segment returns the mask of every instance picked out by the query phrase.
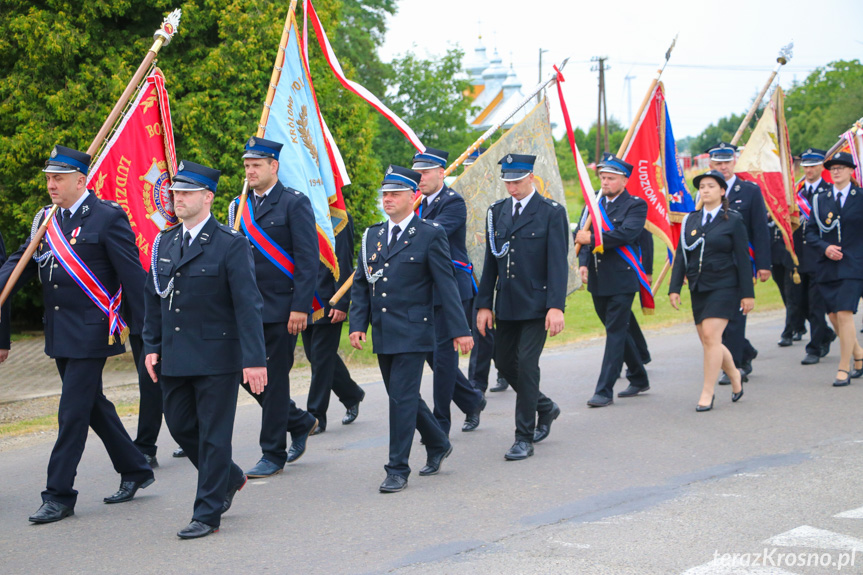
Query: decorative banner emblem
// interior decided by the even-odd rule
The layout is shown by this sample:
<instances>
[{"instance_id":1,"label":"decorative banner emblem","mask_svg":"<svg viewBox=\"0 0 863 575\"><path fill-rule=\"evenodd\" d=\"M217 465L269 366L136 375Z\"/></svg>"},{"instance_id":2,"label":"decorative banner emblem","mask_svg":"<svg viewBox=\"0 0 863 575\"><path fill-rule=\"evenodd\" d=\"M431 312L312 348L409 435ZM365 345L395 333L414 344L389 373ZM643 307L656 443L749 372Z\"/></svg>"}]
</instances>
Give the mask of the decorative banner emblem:
<instances>
[{"instance_id":1,"label":"decorative banner emblem","mask_svg":"<svg viewBox=\"0 0 863 575\"><path fill-rule=\"evenodd\" d=\"M177 223L178 219L174 212L172 196L169 190L171 182L164 162L159 162L154 159L148 171L138 179L143 182L143 203L148 217L161 229Z\"/></svg>"}]
</instances>

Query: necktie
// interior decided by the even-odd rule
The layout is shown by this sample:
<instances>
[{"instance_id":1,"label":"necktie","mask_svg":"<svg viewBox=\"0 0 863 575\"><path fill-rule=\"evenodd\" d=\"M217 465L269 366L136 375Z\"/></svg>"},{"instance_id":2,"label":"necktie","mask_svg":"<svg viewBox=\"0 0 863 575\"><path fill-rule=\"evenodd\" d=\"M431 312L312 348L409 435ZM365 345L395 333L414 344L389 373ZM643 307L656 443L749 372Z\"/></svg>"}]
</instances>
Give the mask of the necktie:
<instances>
[{"instance_id":1,"label":"necktie","mask_svg":"<svg viewBox=\"0 0 863 575\"><path fill-rule=\"evenodd\" d=\"M63 215L61 225L61 229L64 233L68 231L69 224L71 219L71 211L68 209L64 209L62 213Z\"/></svg>"},{"instance_id":2,"label":"necktie","mask_svg":"<svg viewBox=\"0 0 863 575\"><path fill-rule=\"evenodd\" d=\"M813 187L811 186L807 186L806 189L807 195L811 196L811 195L813 191Z\"/></svg>"},{"instance_id":3,"label":"necktie","mask_svg":"<svg viewBox=\"0 0 863 575\"><path fill-rule=\"evenodd\" d=\"M400 227L397 225L392 228L390 241L388 246L388 250L392 250L395 246L398 239L398 235L401 231Z\"/></svg>"},{"instance_id":4,"label":"necktie","mask_svg":"<svg viewBox=\"0 0 863 575\"><path fill-rule=\"evenodd\" d=\"M520 202L516 202L515 205L513 217L513 223L517 222L521 212L522 206Z\"/></svg>"},{"instance_id":5,"label":"necktie","mask_svg":"<svg viewBox=\"0 0 863 575\"><path fill-rule=\"evenodd\" d=\"M843 195L841 192L837 192L835 198L836 202L840 205L840 209L842 206L842 199Z\"/></svg>"},{"instance_id":6,"label":"necktie","mask_svg":"<svg viewBox=\"0 0 863 575\"><path fill-rule=\"evenodd\" d=\"M421 204L420 215L426 214L428 207L428 201L426 197L424 197Z\"/></svg>"},{"instance_id":7,"label":"necktie","mask_svg":"<svg viewBox=\"0 0 863 575\"><path fill-rule=\"evenodd\" d=\"M713 217L711 213L707 213L705 219L704 226L707 226L712 221L712 217Z\"/></svg>"},{"instance_id":8,"label":"necktie","mask_svg":"<svg viewBox=\"0 0 863 575\"><path fill-rule=\"evenodd\" d=\"M256 213L262 204L265 197L266 196L260 196L256 194L254 195L255 203L254 208Z\"/></svg>"},{"instance_id":9,"label":"necktie","mask_svg":"<svg viewBox=\"0 0 863 575\"><path fill-rule=\"evenodd\" d=\"M180 256L183 257L185 249L188 248L191 242L191 235L189 231L185 231L183 238L183 241L181 245Z\"/></svg>"}]
</instances>

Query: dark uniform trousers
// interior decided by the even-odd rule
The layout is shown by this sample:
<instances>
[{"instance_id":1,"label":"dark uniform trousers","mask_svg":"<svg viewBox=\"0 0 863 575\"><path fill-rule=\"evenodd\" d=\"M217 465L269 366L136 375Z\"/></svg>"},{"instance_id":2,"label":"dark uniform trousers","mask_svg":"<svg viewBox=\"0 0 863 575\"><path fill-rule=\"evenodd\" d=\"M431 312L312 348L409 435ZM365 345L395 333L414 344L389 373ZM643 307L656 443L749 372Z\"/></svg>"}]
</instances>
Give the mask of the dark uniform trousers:
<instances>
[{"instance_id":1,"label":"dark uniform trousers","mask_svg":"<svg viewBox=\"0 0 863 575\"><path fill-rule=\"evenodd\" d=\"M378 354L378 360L389 399L389 461L385 468L387 473L406 477L410 474L409 459L414 433L403 433L402 430L417 428L429 454L438 453L446 450L449 443L447 435L441 428L437 420L420 395L421 376L417 378L417 373L421 374L423 363L427 355L424 351L415 353Z\"/></svg>"},{"instance_id":2,"label":"dark uniform trousers","mask_svg":"<svg viewBox=\"0 0 863 575\"><path fill-rule=\"evenodd\" d=\"M827 309L825 301L820 294L814 273L802 273L800 287L803 294L803 299L800 307L805 310L810 329L810 339L805 348L807 354L819 356L823 347L833 341L835 334L828 324L826 319Z\"/></svg>"},{"instance_id":3,"label":"dark uniform trousers","mask_svg":"<svg viewBox=\"0 0 863 575\"><path fill-rule=\"evenodd\" d=\"M121 354L125 349L117 339L109 345L107 316L96 307L75 281L55 259L42 267L30 260L16 284L13 293L36 275L40 277L45 314L45 354L55 360L62 382L62 391L58 412L58 436L50 457L46 487L42 494L43 501L55 501L74 508L78 493L73 487L90 426L103 442L114 467L124 481L144 481L154 475L141 452L137 450L117 415L115 407L103 394L102 371L107 357ZM124 319L136 330L143 315L143 283L144 277L128 218L118 205L104 201L91 192L61 229L68 240L77 229L73 250L112 295L122 286L125 304ZM0 285L4 285L26 249L25 243L0 268ZM42 255L48 244L43 242L36 255Z\"/></svg>"},{"instance_id":4,"label":"dark uniform trousers","mask_svg":"<svg viewBox=\"0 0 863 575\"><path fill-rule=\"evenodd\" d=\"M477 312L477 308L473 306L471 323L474 346L470 356L468 377L472 386L479 390L484 394L488 388L488 380L490 373L491 363L494 354L495 332L495 328L486 328L486 336L481 335L476 324Z\"/></svg>"},{"instance_id":5,"label":"dark uniform trousers","mask_svg":"<svg viewBox=\"0 0 863 575\"><path fill-rule=\"evenodd\" d=\"M267 385L261 394L254 394L247 383L241 384L259 404L262 408L261 430L259 440L263 455L271 462L281 466L285 464L287 459L287 442L286 433L301 434L309 430L314 422L314 416L300 409L290 397L290 371L293 365L297 336L289 334L286 323L263 323L267 358Z\"/></svg>"},{"instance_id":6,"label":"dark uniform trousers","mask_svg":"<svg viewBox=\"0 0 863 575\"><path fill-rule=\"evenodd\" d=\"M364 399L365 393L359 385L352 379L349 371L338 354L343 322L333 323L310 324L302 334L303 346L306 356L310 360L312 373L307 405L308 413L318 419L320 428L327 429L327 412L329 405L331 391L336 395L341 403L347 408L355 405Z\"/></svg>"},{"instance_id":7,"label":"dark uniform trousers","mask_svg":"<svg viewBox=\"0 0 863 575\"><path fill-rule=\"evenodd\" d=\"M145 367L143 349L143 341L141 336L136 334L130 334L129 341L135 364L137 368L140 400L137 429L137 433L134 443L141 453L151 456L157 456L157 442L162 423L163 408L162 401L162 391L158 382L153 382Z\"/></svg>"},{"instance_id":8,"label":"dark uniform trousers","mask_svg":"<svg viewBox=\"0 0 863 575\"><path fill-rule=\"evenodd\" d=\"M768 215L760 188L755 184L736 177L726 194L730 208L741 214L747 231L748 240L754 249L756 270L771 269L771 260L770 231L768 225ZM735 364L738 368L754 359L758 353L745 336L747 316L740 311L730 319L723 334L722 341L731 354Z\"/></svg>"},{"instance_id":9,"label":"dark uniform trousers","mask_svg":"<svg viewBox=\"0 0 863 575\"><path fill-rule=\"evenodd\" d=\"M194 506L193 519L212 526L219 526L226 493L229 487L243 483L243 472L232 460L231 440L235 416L239 382L242 378L242 372L190 377L159 376L164 396L165 418L174 439L184 450L192 464L199 470L197 490Z\"/></svg>"},{"instance_id":10,"label":"dark uniform trousers","mask_svg":"<svg viewBox=\"0 0 863 575\"><path fill-rule=\"evenodd\" d=\"M532 443L537 413L544 414L553 410L553 402L539 390L540 376L539 360L547 335L544 318L525 320L497 320L495 339L495 360L502 375L517 393L515 414L516 428L515 439Z\"/></svg>"},{"instance_id":11,"label":"dark uniform trousers","mask_svg":"<svg viewBox=\"0 0 863 575\"><path fill-rule=\"evenodd\" d=\"M434 414L445 433L449 435L451 424L451 415L450 404L455 403L458 408L466 414L472 414L478 410L483 398L483 392L476 388L471 383L464 375L458 365L459 359L458 353L454 348L452 339L436 338L435 350L427 355L427 362L434 371ZM435 334L445 333L446 321L441 306L437 305L434 308ZM466 321L470 322L472 313L473 299L462 301L466 316Z\"/></svg>"},{"instance_id":12,"label":"dark uniform trousers","mask_svg":"<svg viewBox=\"0 0 863 575\"><path fill-rule=\"evenodd\" d=\"M786 316L785 325L781 336L790 338L796 333L805 333L806 310L802 306L805 295L805 290L802 284L802 273L801 277L801 283L795 284L793 280L793 275L795 268L793 261L785 247L783 237L777 226L771 222L772 241L771 245L772 255L771 265L772 277L778 288L786 310ZM795 236L795 246L798 246Z\"/></svg>"},{"instance_id":13,"label":"dark uniform trousers","mask_svg":"<svg viewBox=\"0 0 863 575\"><path fill-rule=\"evenodd\" d=\"M631 385L638 387L645 387L649 385L641 354L636 345L632 333L631 323L634 292L607 296L592 295L595 310L606 329L606 341L602 365L595 393L608 398L613 398L613 387L620 374L624 362L629 370L627 376Z\"/></svg>"}]
</instances>

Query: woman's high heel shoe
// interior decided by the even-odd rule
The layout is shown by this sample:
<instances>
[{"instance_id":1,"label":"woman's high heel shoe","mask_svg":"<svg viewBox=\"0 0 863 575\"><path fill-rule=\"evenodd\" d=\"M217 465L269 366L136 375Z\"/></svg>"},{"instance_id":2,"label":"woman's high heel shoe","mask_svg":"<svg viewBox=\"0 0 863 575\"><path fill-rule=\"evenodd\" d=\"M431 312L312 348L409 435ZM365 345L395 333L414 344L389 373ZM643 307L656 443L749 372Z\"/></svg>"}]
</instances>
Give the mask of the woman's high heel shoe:
<instances>
[{"instance_id":1,"label":"woman's high heel shoe","mask_svg":"<svg viewBox=\"0 0 863 575\"><path fill-rule=\"evenodd\" d=\"M847 374L844 379L834 379L833 386L837 387L841 387L850 385L851 380L851 376L848 371L840 369L836 371Z\"/></svg>"},{"instance_id":2,"label":"woman's high heel shoe","mask_svg":"<svg viewBox=\"0 0 863 575\"><path fill-rule=\"evenodd\" d=\"M853 362L853 368L850 374L850 379L856 379L863 376L863 358L858 359L854 357ZM859 368L857 367L858 361L861 365Z\"/></svg>"},{"instance_id":3,"label":"woman's high heel shoe","mask_svg":"<svg viewBox=\"0 0 863 575\"><path fill-rule=\"evenodd\" d=\"M741 399L744 393L743 387L741 381L741 389L739 393L732 393L732 402L736 402L740 399Z\"/></svg>"},{"instance_id":4,"label":"woman's high heel shoe","mask_svg":"<svg viewBox=\"0 0 863 575\"><path fill-rule=\"evenodd\" d=\"M704 412L712 410L714 404L715 396L716 395L714 395L711 400L711 404L708 406L697 405L696 407L696 411L699 412Z\"/></svg>"}]
</instances>

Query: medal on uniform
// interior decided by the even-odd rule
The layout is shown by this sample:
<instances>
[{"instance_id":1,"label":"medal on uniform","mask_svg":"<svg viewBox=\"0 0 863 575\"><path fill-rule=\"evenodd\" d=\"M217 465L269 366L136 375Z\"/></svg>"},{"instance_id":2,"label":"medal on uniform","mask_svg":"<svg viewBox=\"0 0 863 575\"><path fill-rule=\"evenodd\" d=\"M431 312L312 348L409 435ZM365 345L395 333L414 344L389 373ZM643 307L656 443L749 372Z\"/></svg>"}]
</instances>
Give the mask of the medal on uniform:
<instances>
[{"instance_id":1,"label":"medal on uniform","mask_svg":"<svg viewBox=\"0 0 863 575\"><path fill-rule=\"evenodd\" d=\"M697 232L696 230L692 230L691 235L694 236L698 233Z\"/></svg>"},{"instance_id":2,"label":"medal on uniform","mask_svg":"<svg viewBox=\"0 0 863 575\"><path fill-rule=\"evenodd\" d=\"M71 235L70 244L74 245L77 241L76 239L79 234L80 234L81 228L80 226L76 228L76 229L72 231Z\"/></svg>"},{"instance_id":3,"label":"medal on uniform","mask_svg":"<svg viewBox=\"0 0 863 575\"><path fill-rule=\"evenodd\" d=\"M377 245L377 251L381 251L382 247L382 243L380 242L378 242Z\"/></svg>"},{"instance_id":4,"label":"medal on uniform","mask_svg":"<svg viewBox=\"0 0 863 575\"><path fill-rule=\"evenodd\" d=\"M828 215L828 220L832 218L834 214L831 212L829 212Z\"/></svg>"},{"instance_id":5,"label":"medal on uniform","mask_svg":"<svg viewBox=\"0 0 863 575\"><path fill-rule=\"evenodd\" d=\"M370 261L376 261L377 257L377 255L379 254L375 253L370 257Z\"/></svg>"},{"instance_id":6,"label":"medal on uniform","mask_svg":"<svg viewBox=\"0 0 863 575\"><path fill-rule=\"evenodd\" d=\"M825 223L828 225L830 225L832 222L832 220L829 216Z\"/></svg>"}]
</instances>

